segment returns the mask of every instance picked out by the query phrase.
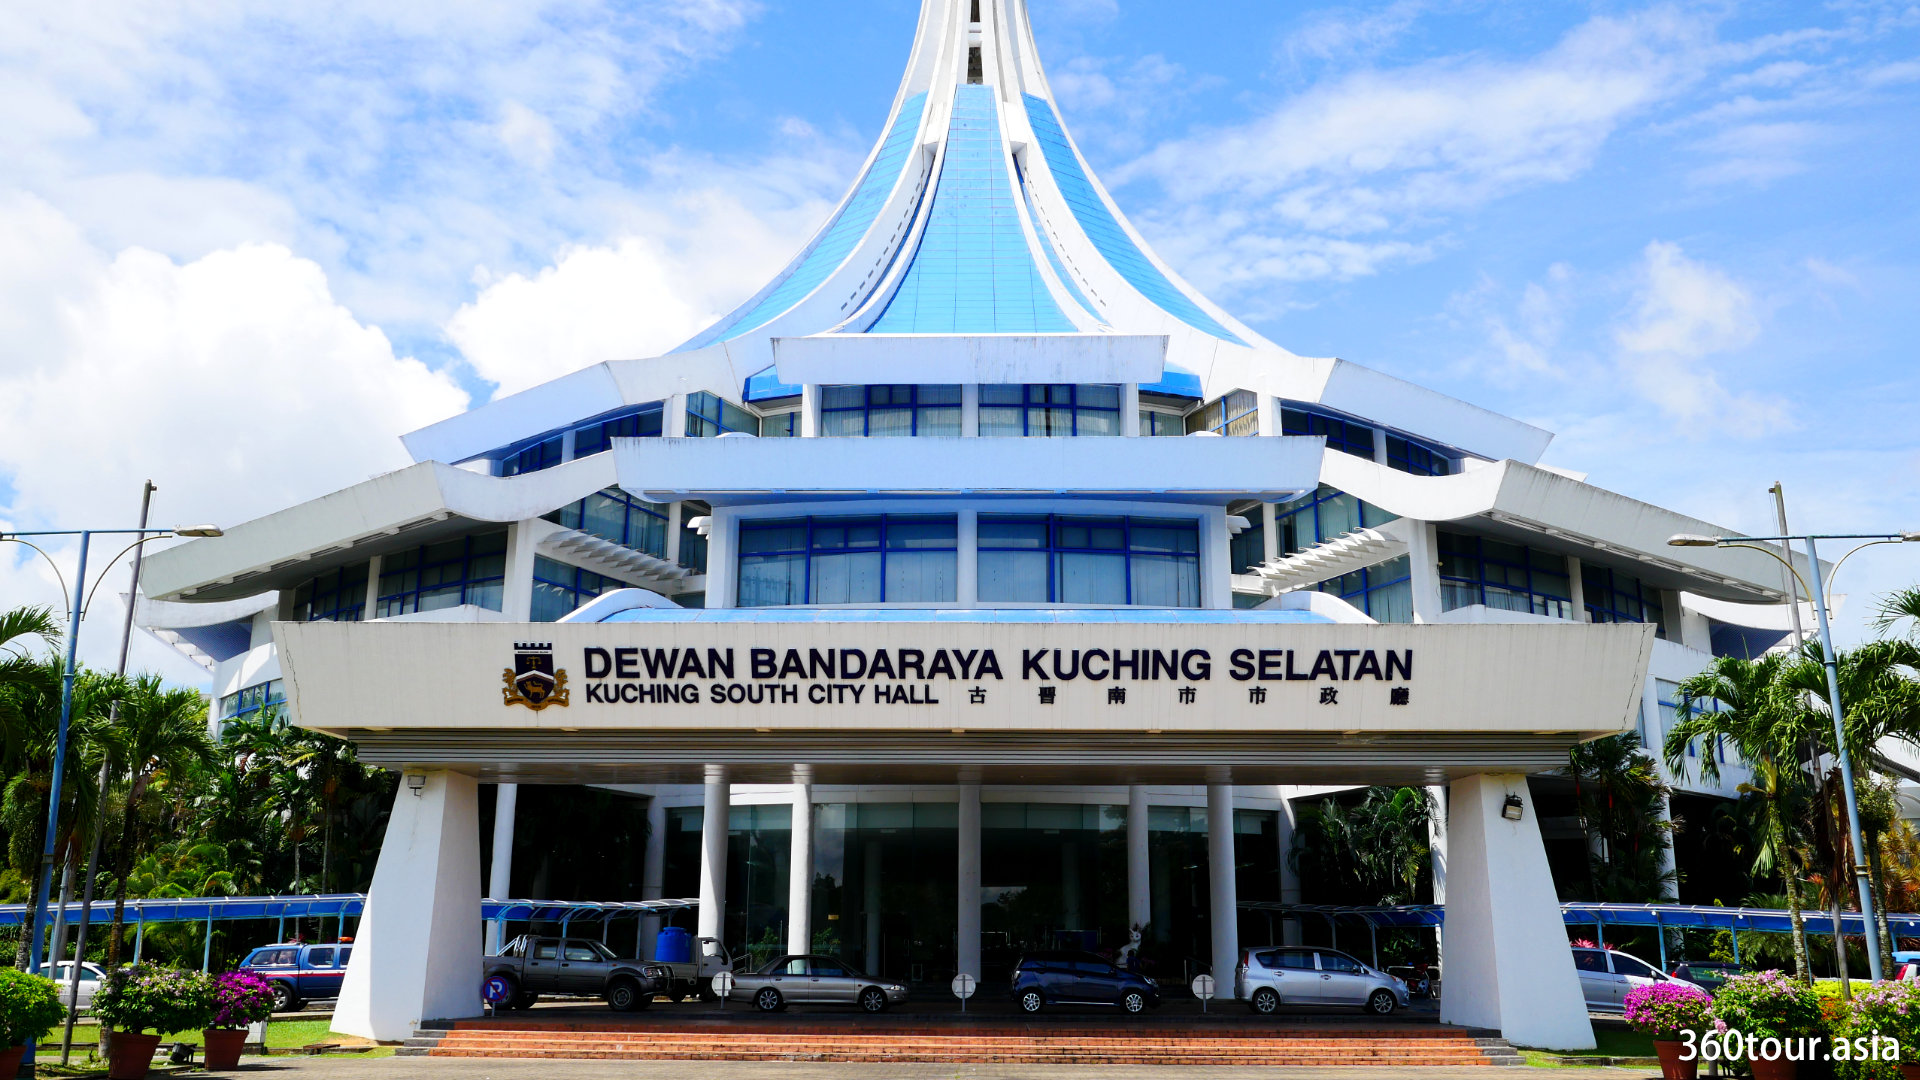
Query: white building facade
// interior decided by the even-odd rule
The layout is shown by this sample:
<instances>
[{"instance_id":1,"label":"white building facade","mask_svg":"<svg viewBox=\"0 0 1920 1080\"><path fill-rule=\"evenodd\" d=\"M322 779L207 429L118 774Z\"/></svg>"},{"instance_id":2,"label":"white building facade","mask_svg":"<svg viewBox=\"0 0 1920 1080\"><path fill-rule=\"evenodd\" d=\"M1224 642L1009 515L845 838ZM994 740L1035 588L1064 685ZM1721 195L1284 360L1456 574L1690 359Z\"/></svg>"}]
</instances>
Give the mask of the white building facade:
<instances>
[{"instance_id":1,"label":"white building facade","mask_svg":"<svg viewBox=\"0 0 1920 1080\"><path fill-rule=\"evenodd\" d=\"M1208 969L1228 983L1241 945L1266 943L1236 900L1298 901L1302 885L1288 862L1295 798L1367 783L1423 784L1446 794L1447 1018L1543 1046L1591 1045L1535 814L1506 808L1580 740L1633 729L1658 746L1680 682L1718 653L1763 651L1785 598L1778 564L1759 552L1668 548L1670 534L1720 530L1539 464L1550 433L1343 359L1297 357L1187 287L1130 226L1068 137L1036 52L1023 0L926 0L905 76L878 143L842 203L791 265L732 313L670 355L607 361L403 436L416 465L150 557L144 622L212 669L221 720L286 701L298 723L356 739L364 759L405 771L337 1028L402 1038L416 1021L478 1012L479 896L511 890L515 784L599 784L645 797L645 897L699 895L701 935L840 952L887 976L939 988L954 972L989 973L1000 953L1045 942L1112 946L1139 926L1166 982ZM480 867L479 784L499 784L490 867Z\"/></svg>"}]
</instances>

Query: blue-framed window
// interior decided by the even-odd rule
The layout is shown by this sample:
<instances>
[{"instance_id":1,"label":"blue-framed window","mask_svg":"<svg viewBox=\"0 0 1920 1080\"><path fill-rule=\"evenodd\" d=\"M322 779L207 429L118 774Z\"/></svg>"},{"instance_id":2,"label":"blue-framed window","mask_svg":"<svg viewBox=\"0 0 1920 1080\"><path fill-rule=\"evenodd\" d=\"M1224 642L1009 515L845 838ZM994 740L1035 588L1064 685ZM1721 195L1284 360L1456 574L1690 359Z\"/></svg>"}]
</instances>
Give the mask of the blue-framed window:
<instances>
[{"instance_id":1,"label":"blue-framed window","mask_svg":"<svg viewBox=\"0 0 1920 1080\"><path fill-rule=\"evenodd\" d=\"M1455 460L1444 452L1417 440L1389 433L1386 437L1387 461L1390 468L1416 475L1435 476L1449 475L1456 471Z\"/></svg>"},{"instance_id":2,"label":"blue-framed window","mask_svg":"<svg viewBox=\"0 0 1920 1080\"><path fill-rule=\"evenodd\" d=\"M1413 615L1410 557L1401 557L1319 583L1318 590L1339 596L1380 623L1411 623Z\"/></svg>"},{"instance_id":3,"label":"blue-framed window","mask_svg":"<svg viewBox=\"0 0 1920 1080\"><path fill-rule=\"evenodd\" d=\"M1250 525L1230 538L1230 569L1232 574L1244 574L1265 561L1265 531L1263 507L1261 503L1251 502L1229 506L1227 514L1245 518Z\"/></svg>"},{"instance_id":4,"label":"blue-framed window","mask_svg":"<svg viewBox=\"0 0 1920 1080\"><path fill-rule=\"evenodd\" d=\"M507 535L504 530L453 539L385 556L382 560L376 616L383 618L468 605L499 611L502 607L506 557Z\"/></svg>"},{"instance_id":5,"label":"blue-framed window","mask_svg":"<svg viewBox=\"0 0 1920 1080\"><path fill-rule=\"evenodd\" d=\"M760 431L759 417L713 393L703 391L687 395L687 421L686 436L691 437L714 437L727 433L742 433L758 435Z\"/></svg>"},{"instance_id":6,"label":"blue-framed window","mask_svg":"<svg viewBox=\"0 0 1920 1080\"><path fill-rule=\"evenodd\" d=\"M1120 436L1121 387L1108 384L985 384L980 387L979 432L981 436L1041 437L1050 436Z\"/></svg>"},{"instance_id":7,"label":"blue-framed window","mask_svg":"<svg viewBox=\"0 0 1920 1080\"><path fill-rule=\"evenodd\" d=\"M957 385L841 385L822 388L821 435L829 437L960 436L962 428L961 386Z\"/></svg>"},{"instance_id":8,"label":"blue-framed window","mask_svg":"<svg viewBox=\"0 0 1920 1080\"><path fill-rule=\"evenodd\" d=\"M654 403L629 414L598 421L575 428L574 459L582 458L611 449L611 440L615 438L632 438L661 437L663 430L664 407L662 403Z\"/></svg>"},{"instance_id":9,"label":"blue-framed window","mask_svg":"<svg viewBox=\"0 0 1920 1080\"><path fill-rule=\"evenodd\" d=\"M1657 637L1666 638L1663 600L1659 590L1626 573L1599 566L1583 565L1583 600L1591 623L1633 622L1655 624Z\"/></svg>"},{"instance_id":10,"label":"blue-framed window","mask_svg":"<svg viewBox=\"0 0 1920 1080\"><path fill-rule=\"evenodd\" d=\"M798 411L788 411L762 417L760 435L764 438L789 438L801 436L800 415Z\"/></svg>"},{"instance_id":11,"label":"blue-framed window","mask_svg":"<svg viewBox=\"0 0 1920 1080\"><path fill-rule=\"evenodd\" d=\"M1185 432L1192 433L1206 431L1228 436L1254 436L1259 434L1258 413L1258 394L1245 390L1234 390L1220 398L1205 404L1185 417Z\"/></svg>"},{"instance_id":12,"label":"blue-framed window","mask_svg":"<svg viewBox=\"0 0 1920 1080\"><path fill-rule=\"evenodd\" d=\"M1146 409L1140 409L1139 414L1139 425L1140 435L1146 437L1186 435L1184 417L1179 414Z\"/></svg>"},{"instance_id":13,"label":"blue-framed window","mask_svg":"<svg viewBox=\"0 0 1920 1080\"><path fill-rule=\"evenodd\" d=\"M979 597L982 602L1047 603L1178 608L1200 606L1198 524L1192 519L1002 515L981 514L978 524Z\"/></svg>"},{"instance_id":14,"label":"blue-framed window","mask_svg":"<svg viewBox=\"0 0 1920 1080\"><path fill-rule=\"evenodd\" d=\"M314 578L295 589L292 619L296 621L360 621L364 618L369 570L367 564L362 563L341 568Z\"/></svg>"},{"instance_id":15,"label":"blue-framed window","mask_svg":"<svg viewBox=\"0 0 1920 1080\"><path fill-rule=\"evenodd\" d=\"M650 505L638 501L616 487L587 496L581 501L564 506L545 515L545 519L569 528L583 531L634 550L660 557L665 557L668 516Z\"/></svg>"},{"instance_id":16,"label":"blue-framed window","mask_svg":"<svg viewBox=\"0 0 1920 1080\"><path fill-rule=\"evenodd\" d=\"M1334 449L1370 460L1374 460L1377 431L1373 427L1338 417L1289 405L1283 405L1281 411L1282 434L1290 436L1325 436L1329 448Z\"/></svg>"},{"instance_id":17,"label":"blue-framed window","mask_svg":"<svg viewBox=\"0 0 1920 1080\"><path fill-rule=\"evenodd\" d=\"M702 535L691 523L696 517L709 517L712 512L710 506L703 502L689 500L681 502L681 533L677 559L681 565L703 574L708 570L708 538Z\"/></svg>"},{"instance_id":18,"label":"blue-framed window","mask_svg":"<svg viewBox=\"0 0 1920 1080\"><path fill-rule=\"evenodd\" d=\"M1327 485L1320 485L1315 491L1276 507L1277 550L1281 556L1290 555L1363 528L1372 528L1394 520L1396 516Z\"/></svg>"},{"instance_id":19,"label":"blue-framed window","mask_svg":"<svg viewBox=\"0 0 1920 1080\"><path fill-rule=\"evenodd\" d=\"M221 699L218 717L223 720L237 719L258 713L262 708L273 708L283 705L286 701L283 680L272 681L247 687L233 694L226 695Z\"/></svg>"},{"instance_id":20,"label":"blue-framed window","mask_svg":"<svg viewBox=\"0 0 1920 1080\"><path fill-rule=\"evenodd\" d=\"M1439 530L1438 537L1440 560L1439 569L1443 611L1475 605L1572 620L1575 616L1571 596L1571 583L1566 556L1489 538Z\"/></svg>"},{"instance_id":21,"label":"blue-framed window","mask_svg":"<svg viewBox=\"0 0 1920 1080\"><path fill-rule=\"evenodd\" d=\"M895 603L951 603L957 599L957 522L954 516L881 516L874 517L810 518L741 522L739 536L739 607Z\"/></svg>"},{"instance_id":22,"label":"blue-framed window","mask_svg":"<svg viewBox=\"0 0 1920 1080\"><path fill-rule=\"evenodd\" d=\"M535 560L532 596L532 622L555 622L603 593L630 587L627 583L538 555Z\"/></svg>"},{"instance_id":23,"label":"blue-framed window","mask_svg":"<svg viewBox=\"0 0 1920 1080\"><path fill-rule=\"evenodd\" d=\"M561 436L556 435L541 441L501 459L499 470L500 476L513 476L545 470L561 464L563 455L563 444Z\"/></svg>"}]
</instances>

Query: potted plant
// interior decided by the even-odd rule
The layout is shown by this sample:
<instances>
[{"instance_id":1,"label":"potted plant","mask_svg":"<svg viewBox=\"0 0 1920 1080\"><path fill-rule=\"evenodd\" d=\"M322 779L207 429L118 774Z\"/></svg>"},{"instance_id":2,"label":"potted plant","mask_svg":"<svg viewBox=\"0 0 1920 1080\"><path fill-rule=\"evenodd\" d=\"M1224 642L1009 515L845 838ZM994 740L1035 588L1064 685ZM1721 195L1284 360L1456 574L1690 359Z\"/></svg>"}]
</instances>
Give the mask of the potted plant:
<instances>
[{"instance_id":1,"label":"potted plant","mask_svg":"<svg viewBox=\"0 0 1920 1080\"><path fill-rule=\"evenodd\" d=\"M1688 982L1670 981L1639 986L1629 991L1624 1000L1624 1019L1634 1029L1652 1036L1664 1080L1696 1080L1699 1063L1697 1053L1692 1059L1682 1060L1685 1044L1682 1039L1685 1032L1701 1032L1708 1024L1708 1014L1712 1000L1704 990Z\"/></svg>"},{"instance_id":2,"label":"potted plant","mask_svg":"<svg viewBox=\"0 0 1920 1080\"><path fill-rule=\"evenodd\" d=\"M0 1077L9 1078L17 1074L28 1041L44 1037L65 1015L58 987L50 980L11 968L0 968Z\"/></svg>"},{"instance_id":3,"label":"potted plant","mask_svg":"<svg viewBox=\"0 0 1920 1080\"><path fill-rule=\"evenodd\" d=\"M1755 1080L1795 1080L1798 1062L1809 1056L1804 1043L1795 1042L1824 1034L1819 998L1814 989L1775 970L1730 977L1714 994L1708 1019L1722 1038L1728 1061L1746 1060Z\"/></svg>"},{"instance_id":4,"label":"potted plant","mask_svg":"<svg viewBox=\"0 0 1920 1080\"><path fill-rule=\"evenodd\" d=\"M252 974L237 971L220 974L212 983L213 1016L210 1025L203 1031L205 1050L205 1067L209 1070L225 1070L237 1068L245 1043L248 1025L270 1019L274 1001L273 989L263 980Z\"/></svg>"},{"instance_id":5,"label":"potted plant","mask_svg":"<svg viewBox=\"0 0 1920 1080\"><path fill-rule=\"evenodd\" d=\"M1892 1038L1898 1043L1898 1073L1906 1080L1920 1080L1920 982L1888 981L1857 991L1850 1006L1842 1035L1854 1043L1849 1049L1850 1059L1860 1050L1876 1050L1881 1039ZM1856 1076L1886 1076L1896 1071L1890 1062L1858 1062L1848 1072Z\"/></svg>"},{"instance_id":6,"label":"potted plant","mask_svg":"<svg viewBox=\"0 0 1920 1080\"><path fill-rule=\"evenodd\" d=\"M93 1010L103 1024L110 1024L116 1029L109 1053L109 1080L144 1080L162 1035L205 1028L214 1017L213 981L204 974L141 966L109 974L93 1003Z\"/></svg>"}]
</instances>

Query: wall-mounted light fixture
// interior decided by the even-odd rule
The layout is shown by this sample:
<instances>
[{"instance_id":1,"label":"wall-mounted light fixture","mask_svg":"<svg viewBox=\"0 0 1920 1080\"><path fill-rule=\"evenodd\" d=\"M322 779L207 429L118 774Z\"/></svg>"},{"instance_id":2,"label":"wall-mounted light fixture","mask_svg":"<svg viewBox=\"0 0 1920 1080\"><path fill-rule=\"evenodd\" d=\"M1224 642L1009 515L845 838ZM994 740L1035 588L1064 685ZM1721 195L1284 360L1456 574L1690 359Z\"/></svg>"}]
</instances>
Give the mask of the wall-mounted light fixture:
<instances>
[{"instance_id":1,"label":"wall-mounted light fixture","mask_svg":"<svg viewBox=\"0 0 1920 1080\"><path fill-rule=\"evenodd\" d=\"M1516 794L1509 794L1505 800L1502 815L1505 819L1516 822L1522 820L1524 811L1524 804L1521 798Z\"/></svg>"},{"instance_id":2,"label":"wall-mounted light fixture","mask_svg":"<svg viewBox=\"0 0 1920 1080\"><path fill-rule=\"evenodd\" d=\"M418 797L422 795L426 782L426 776L421 773L406 773L405 778L406 786L414 796Z\"/></svg>"}]
</instances>

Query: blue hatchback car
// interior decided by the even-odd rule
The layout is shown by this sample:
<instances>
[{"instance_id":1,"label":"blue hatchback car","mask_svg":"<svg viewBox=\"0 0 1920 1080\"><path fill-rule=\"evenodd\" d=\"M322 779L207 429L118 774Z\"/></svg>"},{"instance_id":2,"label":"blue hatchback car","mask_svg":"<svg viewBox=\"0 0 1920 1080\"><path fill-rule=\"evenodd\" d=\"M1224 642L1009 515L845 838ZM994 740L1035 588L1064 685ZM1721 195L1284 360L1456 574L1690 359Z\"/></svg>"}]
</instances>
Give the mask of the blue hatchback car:
<instances>
[{"instance_id":1,"label":"blue hatchback car","mask_svg":"<svg viewBox=\"0 0 1920 1080\"><path fill-rule=\"evenodd\" d=\"M1162 1003L1157 983L1135 972L1123 970L1096 954L1074 951L1027 952L1016 964L1012 982L1012 997L1022 1012L1033 1015L1051 1006L1084 1005L1115 1007L1134 1016Z\"/></svg>"},{"instance_id":2,"label":"blue hatchback car","mask_svg":"<svg viewBox=\"0 0 1920 1080\"><path fill-rule=\"evenodd\" d=\"M273 990L276 1012L299 1010L307 1001L338 998L353 947L349 942L326 944L283 943L256 948L245 959L239 968L265 980Z\"/></svg>"}]
</instances>

